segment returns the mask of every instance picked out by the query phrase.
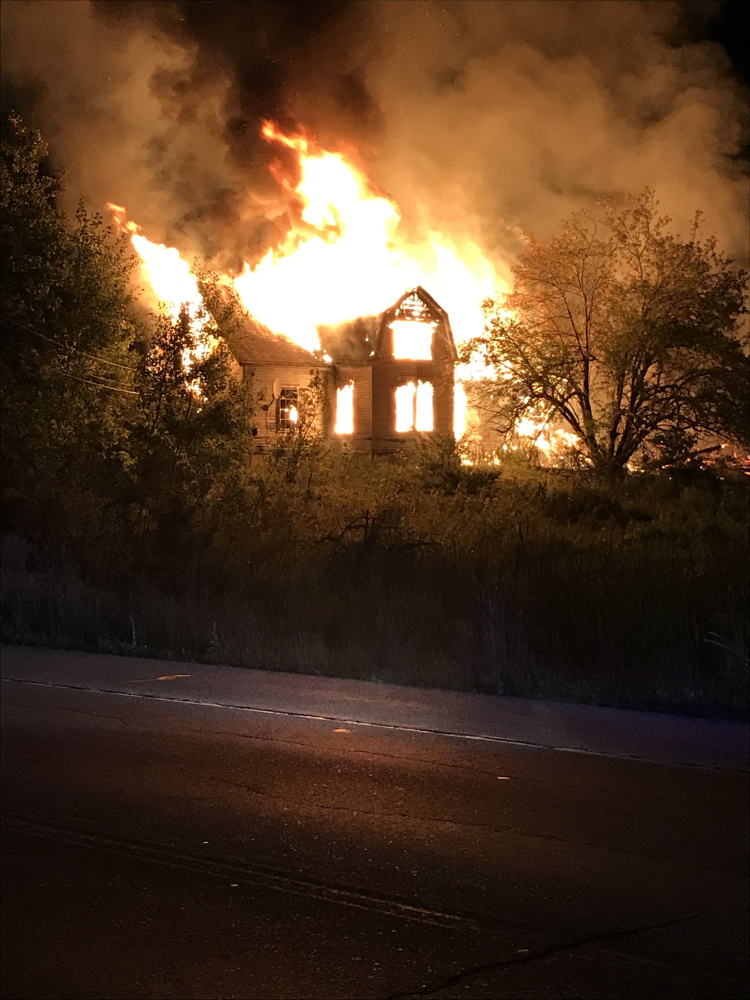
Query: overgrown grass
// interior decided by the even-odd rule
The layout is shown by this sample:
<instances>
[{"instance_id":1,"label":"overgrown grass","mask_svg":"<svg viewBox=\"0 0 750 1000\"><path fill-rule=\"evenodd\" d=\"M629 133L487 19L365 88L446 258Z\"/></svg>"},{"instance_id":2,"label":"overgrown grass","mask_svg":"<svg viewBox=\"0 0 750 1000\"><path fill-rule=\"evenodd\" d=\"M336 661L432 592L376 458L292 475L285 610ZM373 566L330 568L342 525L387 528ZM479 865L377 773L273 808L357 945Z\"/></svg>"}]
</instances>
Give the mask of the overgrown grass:
<instances>
[{"instance_id":1,"label":"overgrown grass","mask_svg":"<svg viewBox=\"0 0 750 1000\"><path fill-rule=\"evenodd\" d=\"M14 535L3 540L1 633L5 642L143 655L440 687L740 718L748 718L748 648L747 483L704 477L689 483L667 478L633 479L605 486L581 474L526 470L483 477L428 461L371 462L330 456L291 482L266 469L256 470L237 506L177 542L146 537L115 572L91 560L82 568Z\"/></svg>"}]
</instances>

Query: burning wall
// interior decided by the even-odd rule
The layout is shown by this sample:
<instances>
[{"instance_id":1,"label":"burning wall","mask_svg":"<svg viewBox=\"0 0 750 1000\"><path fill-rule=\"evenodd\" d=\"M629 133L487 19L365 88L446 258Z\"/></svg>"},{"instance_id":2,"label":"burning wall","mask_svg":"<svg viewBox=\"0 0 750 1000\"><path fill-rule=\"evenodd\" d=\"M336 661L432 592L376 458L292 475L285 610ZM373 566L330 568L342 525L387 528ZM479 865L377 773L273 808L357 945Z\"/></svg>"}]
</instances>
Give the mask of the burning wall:
<instances>
[{"instance_id":1,"label":"burning wall","mask_svg":"<svg viewBox=\"0 0 750 1000\"><path fill-rule=\"evenodd\" d=\"M403 446L405 434L415 431L451 434L463 425L463 413L454 414L454 371L457 355L449 315L421 285L426 280L454 305L464 340L481 331L481 299L496 287L488 261L471 267L435 238L429 248L415 249L397 240L398 209L392 201L374 189L365 176L342 155L321 150L305 135L286 136L270 121L263 125L264 137L290 153L291 159L273 165L299 215L283 242L252 268L246 261L239 274L224 274L221 279L249 312L253 329L283 336L274 359L264 357L262 375L265 382L289 381L290 349L297 349L295 363L318 369L333 361L341 370L334 378L342 412L333 422L340 435L350 435L356 447L382 452ZM117 223L128 232L142 262L142 276L156 299L165 300L174 314L186 301L197 322L202 303L195 279L176 249L150 242L126 216L124 207L109 203ZM260 360L246 353L245 368L260 373ZM269 339L260 337L261 355L268 355ZM405 286L412 288L390 305Z\"/></svg>"},{"instance_id":2,"label":"burning wall","mask_svg":"<svg viewBox=\"0 0 750 1000\"><path fill-rule=\"evenodd\" d=\"M373 424L373 452L385 452L403 447L405 436L414 431L453 436L455 427L454 398L454 371L457 355L448 314L424 288L418 287L408 291L389 309L384 312L372 360Z\"/></svg>"},{"instance_id":3,"label":"burning wall","mask_svg":"<svg viewBox=\"0 0 750 1000\"><path fill-rule=\"evenodd\" d=\"M354 363L346 353L325 359L275 334L251 318L232 342L233 352L252 383L258 402L255 433L261 450L296 422L288 413L310 381L311 372L316 372L321 391L327 396L331 415L330 425L319 428L331 438L356 450L380 455L404 448L415 440L415 433L454 434L454 397L453 386L456 351L447 314L422 287L408 290L379 319L371 351L367 352L369 340L360 345L359 358Z\"/></svg>"}]
</instances>

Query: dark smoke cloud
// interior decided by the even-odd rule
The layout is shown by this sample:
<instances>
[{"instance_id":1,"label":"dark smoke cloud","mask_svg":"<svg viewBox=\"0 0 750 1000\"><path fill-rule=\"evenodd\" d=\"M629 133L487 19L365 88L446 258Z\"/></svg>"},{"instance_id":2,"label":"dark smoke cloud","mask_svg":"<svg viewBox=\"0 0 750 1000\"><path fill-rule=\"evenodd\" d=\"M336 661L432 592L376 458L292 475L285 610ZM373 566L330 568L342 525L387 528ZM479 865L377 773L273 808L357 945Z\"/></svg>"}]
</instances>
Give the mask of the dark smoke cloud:
<instances>
[{"instance_id":1,"label":"dark smoke cloud","mask_svg":"<svg viewBox=\"0 0 750 1000\"><path fill-rule=\"evenodd\" d=\"M432 229L457 242L474 238L501 266L513 257L521 229L549 237L563 216L598 199L655 187L665 211L684 227L696 208L704 210L708 227L739 260L747 261L748 164L740 154L747 141L747 95L719 44L697 40L721 8L712 3L637 2L438 0L292 2L128 0L5 0L2 5L3 110L12 104L46 135L69 172L68 191L100 207L109 200L124 204L148 236L215 259L217 266L237 266L244 257L255 261L288 230L290 208L268 166L278 152L259 137L260 122L269 117L287 128L305 126L328 148L353 151L378 184L400 204L405 232L419 238Z\"/></svg>"}]
</instances>

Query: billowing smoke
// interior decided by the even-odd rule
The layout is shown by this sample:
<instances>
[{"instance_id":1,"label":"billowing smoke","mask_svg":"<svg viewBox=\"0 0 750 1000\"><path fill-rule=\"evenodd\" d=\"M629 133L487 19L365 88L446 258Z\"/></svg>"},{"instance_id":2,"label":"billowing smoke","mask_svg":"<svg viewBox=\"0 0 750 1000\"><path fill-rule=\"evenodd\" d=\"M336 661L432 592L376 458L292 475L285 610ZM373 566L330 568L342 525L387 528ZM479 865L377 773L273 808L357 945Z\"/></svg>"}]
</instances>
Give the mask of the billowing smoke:
<instances>
[{"instance_id":1,"label":"billowing smoke","mask_svg":"<svg viewBox=\"0 0 750 1000\"><path fill-rule=\"evenodd\" d=\"M679 3L452 0L345 2L201 2L106 0L5 0L2 5L3 111L13 107L46 135L68 172L67 191L100 211L108 200L123 204L149 237L210 258L219 267L238 267L242 258L254 263L289 230L289 204L268 165L280 152L259 137L260 122L269 117L285 128L304 126L327 148L350 152L401 209L403 232L416 239L433 230L457 245L473 239L502 271L516 250L521 229L547 238L571 210L654 186L665 212L684 228L697 207L705 212L707 227L738 260L747 262L748 167L740 154L747 137L746 94L719 45L695 41L695 13L714 14L712 4L687 9Z\"/></svg>"}]
</instances>

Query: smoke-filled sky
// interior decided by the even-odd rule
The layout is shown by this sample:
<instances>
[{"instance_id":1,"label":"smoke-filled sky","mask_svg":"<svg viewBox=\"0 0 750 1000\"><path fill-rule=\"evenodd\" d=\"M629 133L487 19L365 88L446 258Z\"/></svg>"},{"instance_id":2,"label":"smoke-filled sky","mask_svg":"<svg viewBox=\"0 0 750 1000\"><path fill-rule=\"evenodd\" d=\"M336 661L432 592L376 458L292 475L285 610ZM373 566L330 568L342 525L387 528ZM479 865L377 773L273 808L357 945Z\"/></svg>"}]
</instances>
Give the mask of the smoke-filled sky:
<instances>
[{"instance_id":1,"label":"smoke-filled sky","mask_svg":"<svg viewBox=\"0 0 750 1000\"><path fill-rule=\"evenodd\" d=\"M726 250L742 263L748 262L747 77L718 40L737 7L720 3L620 0L242 0L2 0L2 105L42 130L67 174L67 194L101 211L108 200L124 205L149 238L213 259L218 267L238 266L242 257L254 262L287 231L286 202L268 167L280 150L259 138L260 122L269 117L285 128L306 127L325 148L349 152L401 209L403 231L418 238L431 229L456 242L473 238L499 266L512 259L522 229L549 238L566 215L599 199L655 188L663 209L683 229L698 207Z\"/></svg>"}]
</instances>

